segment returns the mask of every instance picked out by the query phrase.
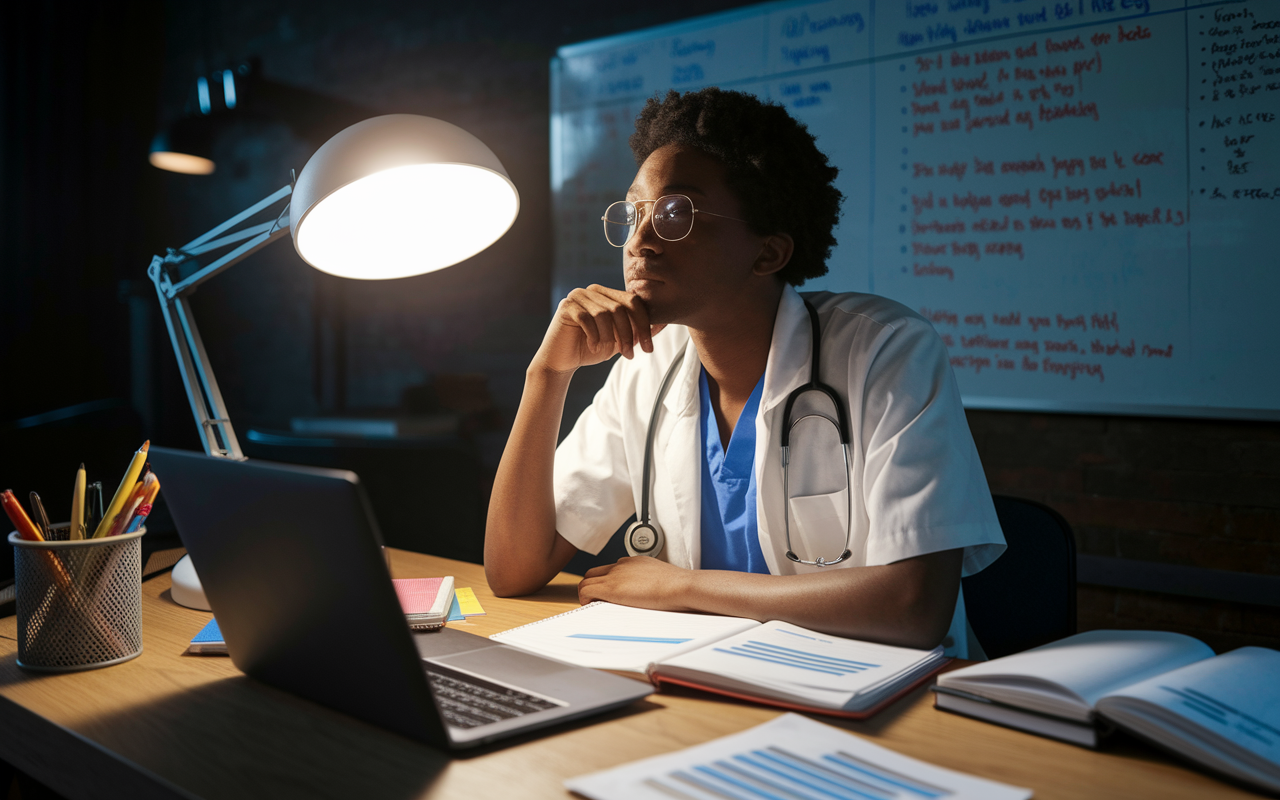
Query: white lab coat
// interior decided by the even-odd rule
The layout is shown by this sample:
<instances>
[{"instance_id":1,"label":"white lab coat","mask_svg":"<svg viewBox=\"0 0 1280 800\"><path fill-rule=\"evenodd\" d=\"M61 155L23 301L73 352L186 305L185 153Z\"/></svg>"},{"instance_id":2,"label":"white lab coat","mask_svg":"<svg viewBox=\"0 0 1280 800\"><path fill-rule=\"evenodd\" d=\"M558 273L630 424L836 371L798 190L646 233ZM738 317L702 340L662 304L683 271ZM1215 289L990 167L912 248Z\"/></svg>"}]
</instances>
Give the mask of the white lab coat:
<instances>
[{"instance_id":1,"label":"white lab coat","mask_svg":"<svg viewBox=\"0 0 1280 800\"><path fill-rule=\"evenodd\" d=\"M887 564L917 555L964 547L962 575L975 574L997 558L1005 545L944 346L929 322L900 304L871 294L812 294L822 328L820 380L836 389L845 401L851 428L848 475L833 426L811 418L794 427L791 439L790 503L792 548L802 559L835 558L844 548L849 502L852 498L851 557L833 569ZM556 452L554 480L558 532L580 549L597 554L620 525L640 508L645 441L654 399L668 368L681 348L686 355L661 406L655 440L649 512L667 537L662 559L684 568L700 567L701 446L699 424L699 357L686 328L672 324L654 338L654 353L616 361L606 382ZM800 574L821 569L787 560L780 437L786 396L810 378L812 328L801 296L787 286L779 303L755 426L758 534L761 550L772 574ZM960 596L946 643L948 654L969 658L971 643ZM830 403L809 392L793 407L792 422L814 411L835 418Z\"/></svg>"}]
</instances>

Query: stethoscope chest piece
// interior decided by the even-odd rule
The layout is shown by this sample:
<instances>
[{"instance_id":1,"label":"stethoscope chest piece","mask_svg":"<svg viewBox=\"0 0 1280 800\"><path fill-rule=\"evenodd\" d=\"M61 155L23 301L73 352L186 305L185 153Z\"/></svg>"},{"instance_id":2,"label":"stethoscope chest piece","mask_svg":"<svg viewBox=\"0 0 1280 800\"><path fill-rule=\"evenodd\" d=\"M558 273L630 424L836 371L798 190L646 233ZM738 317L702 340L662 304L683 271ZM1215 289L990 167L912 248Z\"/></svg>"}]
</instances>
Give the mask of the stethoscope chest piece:
<instances>
[{"instance_id":1,"label":"stethoscope chest piece","mask_svg":"<svg viewBox=\"0 0 1280 800\"><path fill-rule=\"evenodd\" d=\"M655 521L638 521L629 526L624 538L624 546L629 556L657 556L663 549L666 539Z\"/></svg>"}]
</instances>

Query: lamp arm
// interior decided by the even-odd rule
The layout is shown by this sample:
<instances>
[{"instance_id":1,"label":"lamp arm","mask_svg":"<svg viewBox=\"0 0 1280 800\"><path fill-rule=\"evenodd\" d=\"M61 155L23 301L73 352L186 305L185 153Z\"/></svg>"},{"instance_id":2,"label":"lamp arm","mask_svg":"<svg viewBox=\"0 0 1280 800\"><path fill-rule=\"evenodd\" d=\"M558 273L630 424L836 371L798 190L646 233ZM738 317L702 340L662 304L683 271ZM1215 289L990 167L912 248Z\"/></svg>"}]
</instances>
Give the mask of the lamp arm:
<instances>
[{"instance_id":1,"label":"lamp arm","mask_svg":"<svg viewBox=\"0 0 1280 800\"><path fill-rule=\"evenodd\" d=\"M177 357L179 369L206 453L211 456L242 460L246 458L241 450L194 319L189 299L199 285L289 233L289 226L280 227L281 214L273 222L252 226L221 236L225 232L290 195L293 187L287 185L189 243L179 250L171 250L167 256L154 256L148 269L148 274L156 288L167 329ZM244 242L230 252L176 283L168 275L165 266L180 264L197 255L236 243Z\"/></svg>"}]
</instances>

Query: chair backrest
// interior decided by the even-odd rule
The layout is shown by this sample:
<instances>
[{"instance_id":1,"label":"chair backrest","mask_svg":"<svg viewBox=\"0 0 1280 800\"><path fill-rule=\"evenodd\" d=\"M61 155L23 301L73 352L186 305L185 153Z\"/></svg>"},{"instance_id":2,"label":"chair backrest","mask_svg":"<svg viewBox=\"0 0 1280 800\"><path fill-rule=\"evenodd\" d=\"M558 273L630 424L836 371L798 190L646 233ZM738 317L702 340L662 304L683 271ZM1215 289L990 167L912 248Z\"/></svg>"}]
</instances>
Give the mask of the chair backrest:
<instances>
[{"instance_id":1,"label":"chair backrest","mask_svg":"<svg viewBox=\"0 0 1280 800\"><path fill-rule=\"evenodd\" d=\"M1076 551L1074 538L1068 522L1050 507L1033 501L1008 496L992 495L1008 548L998 560L981 572L962 580L966 611L975 635L989 658L996 658L1063 638L1076 633Z\"/></svg>"}]
</instances>

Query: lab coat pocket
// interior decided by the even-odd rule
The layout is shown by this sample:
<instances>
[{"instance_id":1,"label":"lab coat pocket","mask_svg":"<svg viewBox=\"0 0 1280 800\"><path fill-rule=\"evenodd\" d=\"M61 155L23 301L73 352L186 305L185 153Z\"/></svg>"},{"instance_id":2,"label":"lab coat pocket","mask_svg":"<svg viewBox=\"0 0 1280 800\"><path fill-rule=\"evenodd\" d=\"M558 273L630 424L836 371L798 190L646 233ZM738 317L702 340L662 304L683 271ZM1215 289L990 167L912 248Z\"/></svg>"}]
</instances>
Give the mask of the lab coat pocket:
<instances>
[{"instance_id":1,"label":"lab coat pocket","mask_svg":"<svg viewBox=\"0 0 1280 800\"><path fill-rule=\"evenodd\" d=\"M794 553L805 561L815 561L819 556L829 561L835 559L844 551L848 521L848 490L841 490L832 493L793 497L789 499L792 545Z\"/></svg>"}]
</instances>

